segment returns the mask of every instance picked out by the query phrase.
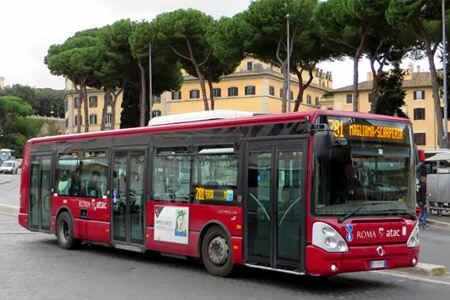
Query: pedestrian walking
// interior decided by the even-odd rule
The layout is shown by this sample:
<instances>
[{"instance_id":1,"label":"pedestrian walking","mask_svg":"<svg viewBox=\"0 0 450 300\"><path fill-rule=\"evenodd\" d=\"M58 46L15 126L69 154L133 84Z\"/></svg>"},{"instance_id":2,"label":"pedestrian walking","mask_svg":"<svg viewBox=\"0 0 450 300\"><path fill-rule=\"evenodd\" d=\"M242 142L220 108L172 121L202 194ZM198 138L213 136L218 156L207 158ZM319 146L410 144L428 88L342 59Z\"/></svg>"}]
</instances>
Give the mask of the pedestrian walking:
<instances>
[{"instance_id":1,"label":"pedestrian walking","mask_svg":"<svg viewBox=\"0 0 450 300\"><path fill-rule=\"evenodd\" d=\"M417 186L417 190L416 197L417 203L421 209L421 212L419 216L419 227L422 228L427 228L426 222L428 211L428 207L426 199L427 196L429 196L429 193L426 193L426 177L422 176L418 185Z\"/></svg>"}]
</instances>

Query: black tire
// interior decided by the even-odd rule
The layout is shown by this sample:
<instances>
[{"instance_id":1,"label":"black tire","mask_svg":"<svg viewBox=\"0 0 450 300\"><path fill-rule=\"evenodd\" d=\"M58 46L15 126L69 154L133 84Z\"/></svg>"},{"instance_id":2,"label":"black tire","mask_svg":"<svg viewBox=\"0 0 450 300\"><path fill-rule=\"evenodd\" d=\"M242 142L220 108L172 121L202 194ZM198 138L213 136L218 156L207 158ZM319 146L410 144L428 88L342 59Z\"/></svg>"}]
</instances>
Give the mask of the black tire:
<instances>
[{"instance_id":1,"label":"black tire","mask_svg":"<svg viewBox=\"0 0 450 300\"><path fill-rule=\"evenodd\" d=\"M231 243L222 228L215 226L209 229L206 233L202 241L201 252L203 262L208 272L216 276L226 277L232 273L234 266L232 256L232 247Z\"/></svg>"},{"instance_id":2,"label":"black tire","mask_svg":"<svg viewBox=\"0 0 450 300\"><path fill-rule=\"evenodd\" d=\"M59 246L64 249L74 249L78 247L80 243L80 240L74 237L74 228L72 218L68 212L62 212L58 217L56 224L56 229L55 229L58 242Z\"/></svg>"}]
</instances>

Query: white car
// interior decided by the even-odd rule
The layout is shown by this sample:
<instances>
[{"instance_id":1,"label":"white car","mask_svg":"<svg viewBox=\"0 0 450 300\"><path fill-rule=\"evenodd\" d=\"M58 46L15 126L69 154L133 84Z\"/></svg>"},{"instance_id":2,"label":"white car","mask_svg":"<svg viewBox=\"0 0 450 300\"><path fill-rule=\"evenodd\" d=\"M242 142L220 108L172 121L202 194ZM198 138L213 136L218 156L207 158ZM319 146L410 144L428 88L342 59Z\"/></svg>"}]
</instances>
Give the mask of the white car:
<instances>
[{"instance_id":1,"label":"white car","mask_svg":"<svg viewBox=\"0 0 450 300\"><path fill-rule=\"evenodd\" d=\"M19 163L18 162L14 160L9 160L11 161L4 161L1 166L0 169L0 173L5 173L13 174L13 173L17 174L18 172Z\"/></svg>"}]
</instances>

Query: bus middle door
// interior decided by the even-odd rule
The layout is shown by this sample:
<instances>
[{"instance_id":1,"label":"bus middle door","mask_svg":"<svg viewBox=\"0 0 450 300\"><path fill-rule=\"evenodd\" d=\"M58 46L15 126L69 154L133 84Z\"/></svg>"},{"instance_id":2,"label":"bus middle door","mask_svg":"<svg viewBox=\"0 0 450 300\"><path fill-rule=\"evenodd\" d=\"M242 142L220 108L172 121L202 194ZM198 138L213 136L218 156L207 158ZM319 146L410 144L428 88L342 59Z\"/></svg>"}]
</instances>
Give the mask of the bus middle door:
<instances>
[{"instance_id":1,"label":"bus middle door","mask_svg":"<svg viewBox=\"0 0 450 300\"><path fill-rule=\"evenodd\" d=\"M301 142L297 139L282 141L262 141L248 142L246 146L245 159L245 183L244 210L245 214L244 221L246 226L244 232L245 245L244 258L246 264L257 265L270 268L301 271L305 269L304 254L306 243L306 192L307 142Z\"/></svg>"}]
</instances>

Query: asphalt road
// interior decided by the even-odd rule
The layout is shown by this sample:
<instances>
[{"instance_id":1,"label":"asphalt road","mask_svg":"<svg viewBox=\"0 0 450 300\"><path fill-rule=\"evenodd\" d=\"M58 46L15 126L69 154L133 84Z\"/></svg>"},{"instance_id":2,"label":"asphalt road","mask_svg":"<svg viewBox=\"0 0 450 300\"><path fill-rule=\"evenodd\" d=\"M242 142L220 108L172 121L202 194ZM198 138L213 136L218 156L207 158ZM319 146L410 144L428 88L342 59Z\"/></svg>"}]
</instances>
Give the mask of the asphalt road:
<instances>
[{"instance_id":1,"label":"asphalt road","mask_svg":"<svg viewBox=\"0 0 450 300\"><path fill-rule=\"evenodd\" d=\"M450 276L435 277L398 270L343 274L328 278L290 275L241 267L233 278L220 278L209 275L198 261L163 257L154 253L140 254L99 246L84 246L77 250L69 251L60 249L53 235L29 232L18 225L16 215L0 213L0 299L175 299L278 299L385 299L447 299L450 292ZM430 229L421 231L421 250L420 261L444 265L450 270L450 229L431 225ZM0 185L0 204L18 205L18 200L20 176L12 175L10 183Z\"/></svg>"}]
</instances>

